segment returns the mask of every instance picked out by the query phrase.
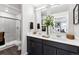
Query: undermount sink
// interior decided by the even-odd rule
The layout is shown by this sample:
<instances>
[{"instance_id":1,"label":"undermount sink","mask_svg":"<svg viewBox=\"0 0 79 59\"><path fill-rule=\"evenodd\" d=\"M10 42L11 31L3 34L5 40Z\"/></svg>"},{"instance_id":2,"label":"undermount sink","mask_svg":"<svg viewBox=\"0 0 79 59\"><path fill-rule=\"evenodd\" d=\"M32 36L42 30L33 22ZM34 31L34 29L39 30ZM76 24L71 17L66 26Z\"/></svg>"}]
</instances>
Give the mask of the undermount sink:
<instances>
[{"instance_id":1,"label":"undermount sink","mask_svg":"<svg viewBox=\"0 0 79 59\"><path fill-rule=\"evenodd\" d=\"M48 35L36 34L38 36L46 38L58 39L66 37L66 34L51 34L50 36Z\"/></svg>"},{"instance_id":2,"label":"undermount sink","mask_svg":"<svg viewBox=\"0 0 79 59\"><path fill-rule=\"evenodd\" d=\"M51 36L46 35L42 35L42 37L47 38L59 38L63 36L61 35L49 35Z\"/></svg>"},{"instance_id":3,"label":"undermount sink","mask_svg":"<svg viewBox=\"0 0 79 59\"><path fill-rule=\"evenodd\" d=\"M41 35L43 36L41 37L50 38L50 36Z\"/></svg>"},{"instance_id":4,"label":"undermount sink","mask_svg":"<svg viewBox=\"0 0 79 59\"><path fill-rule=\"evenodd\" d=\"M57 38L58 39L66 37L66 35L64 34L54 34L49 37L51 38Z\"/></svg>"},{"instance_id":5,"label":"undermount sink","mask_svg":"<svg viewBox=\"0 0 79 59\"><path fill-rule=\"evenodd\" d=\"M61 37L61 35L56 35L56 37Z\"/></svg>"}]
</instances>

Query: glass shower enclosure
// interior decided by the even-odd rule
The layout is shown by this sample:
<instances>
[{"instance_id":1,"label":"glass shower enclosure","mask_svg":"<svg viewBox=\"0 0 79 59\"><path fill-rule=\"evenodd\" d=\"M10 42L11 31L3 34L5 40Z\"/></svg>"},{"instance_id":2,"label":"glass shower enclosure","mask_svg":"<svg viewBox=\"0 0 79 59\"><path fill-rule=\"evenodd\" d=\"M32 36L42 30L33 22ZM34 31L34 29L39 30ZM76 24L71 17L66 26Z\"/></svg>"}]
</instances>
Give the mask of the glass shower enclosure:
<instances>
[{"instance_id":1,"label":"glass shower enclosure","mask_svg":"<svg viewBox=\"0 0 79 59\"><path fill-rule=\"evenodd\" d=\"M18 43L20 40L20 21L21 20L12 18L0 16L0 32L4 32L5 34L4 33L5 41L5 45L18 44Z\"/></svg>"}]
</instances>

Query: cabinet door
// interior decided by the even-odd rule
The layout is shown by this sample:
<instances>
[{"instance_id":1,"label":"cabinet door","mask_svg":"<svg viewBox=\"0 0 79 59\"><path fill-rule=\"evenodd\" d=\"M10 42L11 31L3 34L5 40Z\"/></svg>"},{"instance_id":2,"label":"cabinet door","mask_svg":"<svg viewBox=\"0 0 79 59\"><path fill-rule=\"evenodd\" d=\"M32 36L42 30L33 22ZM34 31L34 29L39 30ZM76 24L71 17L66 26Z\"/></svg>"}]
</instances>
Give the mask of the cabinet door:
<instances>
[{"instance_id":1,"label":"cabinet door","mask_svg":"<svg viewBox=\"0 0 79 59\"><path fill-rule=\"evenodd\" d=\"M33 41L31 41L31 54L34 55L42 55L42 43L37 42Z\"/></svg>"},{"instance_id":2,"label":"cabinet door","mask_svg":"<svg viewBox=\"0 0 79 59\"><path fill-rule=\"evenodd\" d=\"M44 44L43 46L44 50L44 52L43 50L44 55L56 55L56 48L55 47Z\"/></svg>"},{"instance_id":3,"label":"cabinet door","mask_svg":"<svg viewBox=\"0 0 79 59\"><path fill-rule=\"evenodd\" d=\"M64 51L66 50L57 49L57 55L68 55L70 53L66 51Z\"/></svg>"},{"instance_id":4,"label":"cabinet door","mask_svg":"<svg viewBox=\"0 0 79 59\"><path fill-rule=\"evenodd\" d=\"M27 50L28 54L31 54L31 43L30 39L32 38L28 37L27 38Z\"/></svg>"},{"instance_id":5,"label":"cabinet door","mask_svg":"<svg viewBox=\"0 0 79 59\"><path fill-rule=\"evenodd\" d=\"M70 52L66 50L61 49L57 49L57 55L75 55L77 53Z\"/></svg>"}]
</instances>

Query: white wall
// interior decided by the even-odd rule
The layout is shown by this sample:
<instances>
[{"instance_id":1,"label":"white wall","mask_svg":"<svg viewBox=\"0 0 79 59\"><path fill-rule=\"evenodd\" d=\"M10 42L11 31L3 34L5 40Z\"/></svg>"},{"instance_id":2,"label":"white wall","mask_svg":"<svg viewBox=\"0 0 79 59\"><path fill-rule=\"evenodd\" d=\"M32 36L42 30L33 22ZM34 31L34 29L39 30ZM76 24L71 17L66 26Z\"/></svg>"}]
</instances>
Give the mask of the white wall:
<instances>
[{"instance_id":1,"label":"white wall","mask_svg":"<svg viewBox=\"0 0 79 59\"><path fill-rule=\"evenodd\" d=\"M20 14L15 17L18 17L16 18L20 20L16 20L16 38L20 43L18 46L18 50L21 50L21 24L22 18L22 14Z\"/></svg>"},{"instance_id":2,"label":"white wall","mask_svg":"<svg viewBox=\"0 0 79 59\"><path fill-rule=\"evenodd\" d=\"M21 41L20 40L21 37L20 36L21 32L20 34L21 30L21 22L22 18L20 13L19 15L15 16L18 17L16 18L20 20L16 20L16 32L17 38L16 36L17 40Z\"/></svg>"},{"instance_id":3,"label":"white wall","mask_svg":"<svg viewBox=\"0 0 79 59\"><path fill-rule=\"evenodd\" d=\"M38 30L37 27L37 25L36 26L36 28L37 32L39 32L37 31L41 32L42 27L41 26L42 26L41 23L42 18L41 17L41 10L36 10L36 23L37 24L39 23L40 25L40 29Z\"/></svg>"},{"instance_id":4,"label":"white wall","mask_svg":"<svg viewBox=\"0 0 79 59\"><path fill-rule=\"evenodd\" d=\"M16 14L16 18L20 20L22 19L22 13L21 13L17 15Z\"/></svg>"},{"instance_id":5,"label":"white wall","mask_svg":"<svg viewBox=\"0 0 79 59\"><path fill-rule=\"evenodd\" d=\"M35 22L34 7L32 5L28 4L23 4L22 7L23 18L22 21L22 39L21 37L22 41L22 54L26 54L27 52L27 37L26 39L27 34L29 31L29 22L32 22L30 21ZM34 23L34 27L35 29L35 25Z\"/></svg>"},{"instance_id":6,"label":"white wall","mask_svg":"<svg viewBox=\"0 0 79 59\"><path fill-rule=\"evenodd\" d=\"M68 28L68 32L66 33L74 35L72 34L74 34L74 30L73 21L73 12L74 4L73 4L68 6L70 6L68 13L69 13L69 19L68 24L69 24Z\"/></svg>"},{"instance_id":7,"label":"white wall","mask_svg":"<svg viewBox=\"0 0 79 59\"><path fill-rule=\"evenodd\" d=\"M16 15L11 14L4 12L0 11L0 16L11 17L12 18L16 18Z\"/></svg>"}]
</instances>

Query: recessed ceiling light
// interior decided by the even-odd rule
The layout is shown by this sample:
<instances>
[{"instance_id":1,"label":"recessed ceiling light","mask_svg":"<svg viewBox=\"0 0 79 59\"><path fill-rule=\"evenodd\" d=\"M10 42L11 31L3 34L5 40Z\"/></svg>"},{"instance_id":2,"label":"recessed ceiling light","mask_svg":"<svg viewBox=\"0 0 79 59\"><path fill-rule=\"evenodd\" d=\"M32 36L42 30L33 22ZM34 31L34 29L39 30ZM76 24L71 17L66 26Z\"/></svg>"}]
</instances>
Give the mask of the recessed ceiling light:
<instances>
[{"instance_id":1,"label":"recessed ceiling light","mask_svg":"<svg viewBox=\"0 0 79 59\"><path fill-rule=\"evenodd\" d=\"M8 12L8 9L4 10L7 12Z\"/></svg>"}]
</instances>

